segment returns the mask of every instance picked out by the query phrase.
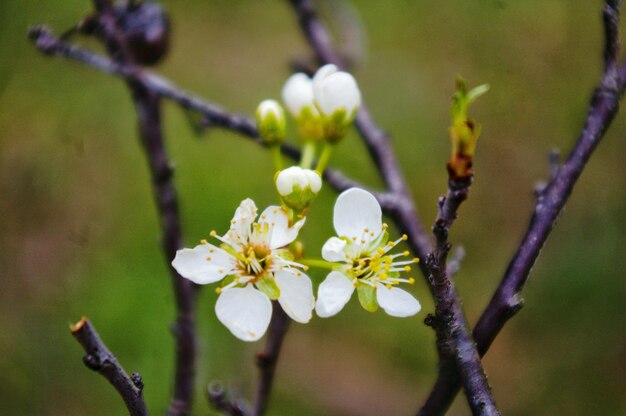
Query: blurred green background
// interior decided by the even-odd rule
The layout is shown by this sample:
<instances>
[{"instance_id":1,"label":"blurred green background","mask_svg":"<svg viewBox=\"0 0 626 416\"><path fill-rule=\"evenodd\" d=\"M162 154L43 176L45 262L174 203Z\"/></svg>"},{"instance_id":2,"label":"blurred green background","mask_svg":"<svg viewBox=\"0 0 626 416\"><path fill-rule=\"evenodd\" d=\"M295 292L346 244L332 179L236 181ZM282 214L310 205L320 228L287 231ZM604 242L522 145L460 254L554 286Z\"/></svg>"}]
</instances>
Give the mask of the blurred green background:
<instances>
[{"instance_id":1,"label":"blurred green background","mask_svg":"<svg viewBox=\"0 0 626 416\"><path fill-rule=\"evenodd\" d=\"M113 389L81 364L82 350L69 334L68 324L87 314L127 371L139 371L145 380L145 396L154 414L164 413L171 394L173 345L169 329L174 313L170 282L158 242L160 235L145 161L138 145L134 112L124 83L78 64L42 56L25 39L27 25L46 22L59 34L90 11L89 1L2 0L0 10L0 409L10 415L112 415L126 412ZM601 72L601 0L480 0L445 2L403 1L355 1L367 38L364 61L354 71L374 118L393 134L395 148L425 224L433 223L436 197L445 191L445 164L449 150L447 133L449 104L455 76L460 73L473 85L488 82L492 90L471 109L483 126L476 162L476 182L450 238L468 252L457 281L470 322L475 322L499 280L525 228L533 203L532 188L548 174L547 154L555 146L567 152L581 129L591 91ZM620 113L578 184L564 214L539 259L524 294L526 308L506 326L484 361L498 404L506 415L626 415L626 282L626 176L624 172L626 116ZM422 278L412 289L424 307L417 317L402 319L364 312L354 300L336 318L291 326L280 363L270 415L398 415L415 413L436 376L434 333L421 322L433 306ZM181 85L233 110L252 114L259 100L278 97L292 58L310 56L286 1L164 0L174 25L170 55L157 70ZM181 109L169 102L164 105L164 130L176 173L186 245L192 245L214 228L223 233L239 200L252 196L261 207L274 202L270 154L231 132L212 130L198 138ZM217 378L238 395L252 397L256 375L252 357L263 345L236 341L216 320L213 309L216 296L210 287L200 292L197 319L200 344L195 415L211 414L203 393L208 382ZM332 232L332 205L335 194L326 186L301 236L313 257ZM330 163L374 186L380 184L365 151L354 134L342 143ZM450 414L469 414L464 398L458 397ZM317 284L325 276L311 273Z\"/></svg>"}]
</instances>

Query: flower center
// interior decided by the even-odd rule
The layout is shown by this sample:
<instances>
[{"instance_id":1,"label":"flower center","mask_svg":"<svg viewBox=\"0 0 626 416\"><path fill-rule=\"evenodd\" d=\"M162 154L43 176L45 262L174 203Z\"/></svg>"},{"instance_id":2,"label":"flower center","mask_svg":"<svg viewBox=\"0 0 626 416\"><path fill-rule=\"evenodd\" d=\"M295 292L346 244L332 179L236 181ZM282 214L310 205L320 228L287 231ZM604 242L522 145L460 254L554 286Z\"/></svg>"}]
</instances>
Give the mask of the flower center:
<instances>
[{"instance_id":1,"label":"flower center","mask_svg":"<svg viewBox=\"0 0 626 416\"><path fill-rule=\"evenodd\" d=\"M250 244L245 245L241 251L241 255L238 257L239 261L237 266L241 271L245 275L255 276L255 279L263 275L270 270L272 264L271 251L270 249L262 245L249 243Z\"/></svg>"}]
</instances>

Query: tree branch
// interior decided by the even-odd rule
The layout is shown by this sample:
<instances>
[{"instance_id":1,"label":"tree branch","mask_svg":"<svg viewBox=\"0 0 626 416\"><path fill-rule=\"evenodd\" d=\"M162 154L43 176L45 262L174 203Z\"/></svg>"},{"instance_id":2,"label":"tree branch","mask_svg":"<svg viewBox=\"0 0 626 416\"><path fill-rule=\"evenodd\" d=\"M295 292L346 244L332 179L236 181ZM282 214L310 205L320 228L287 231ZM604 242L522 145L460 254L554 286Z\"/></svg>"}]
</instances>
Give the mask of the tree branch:
<instances>
[{"instance_id":1,"label":"tree branch","mask_svg":"<svg viewBox=\"0 0 626 416\"><path fill-rule=\"evenodd\" d=\"M75 324L71 326L71 332L74 337L82 346L86 354L83 358L84 364L90 369L99 373L111 383L123 400L131 416L144 416L148 415L145 403L142 395L143 383L139 374L134 373L129 377L120 365L115 357L101 340L88 319L84 317Z\"/></svg>"},{"instance_id":2,"label":"tree branch","mask_svg":"<svg viewBox=\"0 0 626 416\"><path fill-rule=\"evenodd\" d=\"M213 382L208 386L207 393L209 401L213 407L227 415L232 416L248 416L249 412L243 404L236 400L229 398L223 386L218 382Z\"/></svg>"},{"instance_id":3,"label":"tree branch","mask_svg":"<svg viewBox=\"0 0 626 416\"><path fill-rule=\"evenodd\" d=\"M565 163L560 167L538 198L526 232L499 285L473 331L481 357L485 354L505 323L519 311L523 305L521 293L541 249L545 243L588 160L613 120L619 108L619 101L624 92L626 76L626 62L619 71L612 71L612 63L618 52L615 46L619 44L618 20L619 1L607 0L604 11L605 35L605 72L599 86L593 94L583 130ZM444 413L452 402L460 386L460 380L457 368L446 364L447 371L440 371L438 380L418 415L439 415ZM611 18L607 19L607 13Z\"/></svg>"},{"instance_id":4,"label":"tree branch","mask_svg":"<svg viewBox=\"0 0 626 416\"><path fill-rule=\"evenodd\" d=\"M260 377L253 412L253 416L262 416L266 411L271 390L276 367L283 341L290 324L290 319L280 306L277 301L273 301L273 313L272 318L268 332L267 341L265 350L257 354L257 365L259 369Z\"/></svg>"},{"instance_id":5,"label":"tree branch","mask_svg":"<svg viewBox=\"0 0 626 416\"><path fill-rule=\"evenodd\" d=\"M436 242L434 252L427 257L426 264L430 272L429 280L433 288L435 303L435 317L430 317L428 323L436 330L440 370L447 370L446 366L450 366L449 362L454 361L460 372L466 394L473 415L499 415L477 351L461 306L461 302L453 281L447 271L447 259L451 246L448 240L449 231L457 216L458 208L467 197L472 180L472 175L462 179L449 179L447 195L439 199L438 206L438 215L433 227L433 232Z\"/></svg>"}]
</instances>

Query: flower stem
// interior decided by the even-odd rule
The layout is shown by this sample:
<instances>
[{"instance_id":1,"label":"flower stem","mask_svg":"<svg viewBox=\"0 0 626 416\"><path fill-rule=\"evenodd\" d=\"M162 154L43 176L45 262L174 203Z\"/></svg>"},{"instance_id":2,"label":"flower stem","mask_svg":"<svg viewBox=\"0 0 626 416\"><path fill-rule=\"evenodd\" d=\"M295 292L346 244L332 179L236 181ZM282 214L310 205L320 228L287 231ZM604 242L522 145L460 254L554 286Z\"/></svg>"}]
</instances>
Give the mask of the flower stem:
<instances>
[{"instance_id":1,"label":"flower stem","mask_svg":"<svg viewBox=\"0 0 626 416\"><path fill-rule=\"evenodd\" d=\"M322 259L309 259L303 258L298 260L298 262L304 265L314 267L332 270L334 268L335 264Z\"/></svg>"},{"instance_id":2,"label":"flower stem","mask_svg":"<svg viewBox=\"0 0 626 416\"><path fill-rule=\"evenodd\" d=\"M317 164L316 171L320 173L321 174L323 173L327 165L331 155L333 149L333 145L331 143L325 142L319 159Z\"/></svg>"},{"instance_id":3,"label":"flower stem","mask_svg":"<svg viewBox=\"0 0 626 416\"><path fill-rule=\"evenodd\" d=\"M305 169L310 169L313 163L314 158L315 154L315 144L311 141L307 141L304 145L301 160L300 166Z\"/></svg>"},{"instance_id":4,"label":"flower stem","mask_svg":"<svg viewBox=\"0 0 626 416\"><path fill-rule=\"evenodd\" d=\"M276 144L270 146L270 150L272 154L273 161L275 169L278 173L282 168L282 159L280 145Z\"/></svg>"}]
</instances>

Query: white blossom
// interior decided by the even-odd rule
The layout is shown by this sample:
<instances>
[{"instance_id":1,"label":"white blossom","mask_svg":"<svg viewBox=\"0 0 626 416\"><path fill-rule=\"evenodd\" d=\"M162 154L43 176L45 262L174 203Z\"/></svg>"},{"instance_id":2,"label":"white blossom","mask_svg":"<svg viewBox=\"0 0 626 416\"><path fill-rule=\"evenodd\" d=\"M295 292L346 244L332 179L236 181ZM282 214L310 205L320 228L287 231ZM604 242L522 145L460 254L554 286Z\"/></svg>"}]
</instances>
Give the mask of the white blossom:
<instances>
[{"instance_id":1,"label":"white blossom","mask_svg":"<svg viewBox=\"0 0 626 416\"><path fill-rule=\"evenodd\" d=\"M204 241L192 249L185 248L178 251L172 265L180 275L198 284L208 284L224 280L223 286L215 289L220 295L215 307L218 319L238 338L245 341L257 341L266 331L272 315L271 299L277 299L284 311L295 321L305 323L311 319L314 300L311 281L303 271L304 266L294 261L290 252L284 247L294 241L305 220L301 220L290 226L287 212L279 206L271 206L264 210L256 223L257 209L252 199L245 199L237 209L228 232L221 237L213 230L210 235L222 242L219 247Z\"/></svg>"},{"instance_id":2,"label":"white blossom","mask_svg":"<svg viewBox=\"0 0 626 416\"><path fill-rule=\"evenodd\" d=\"M334 271L329 273L318 289L316 312L320 317L330 317L339 312L349 300L356 288L362 305L368 310L374 311L379 305L389 316L404 317L415 315L421 308L419 303L412 295L396 286L402 283L414 284L414 278L402 278L402 273L411 271L411 264L416 263L419 259L395 260L409 255L408 251L395 254L388 253L401 241L406 240L406 235L396 241L387 241L386 224L382 224L382 211L375 197L368 192L357 188L352 188L339 195L334 208L334 227L339 237L331 237L322 247L322 256L326 261L339 263Z\"/></svg>"}]
</instances>

